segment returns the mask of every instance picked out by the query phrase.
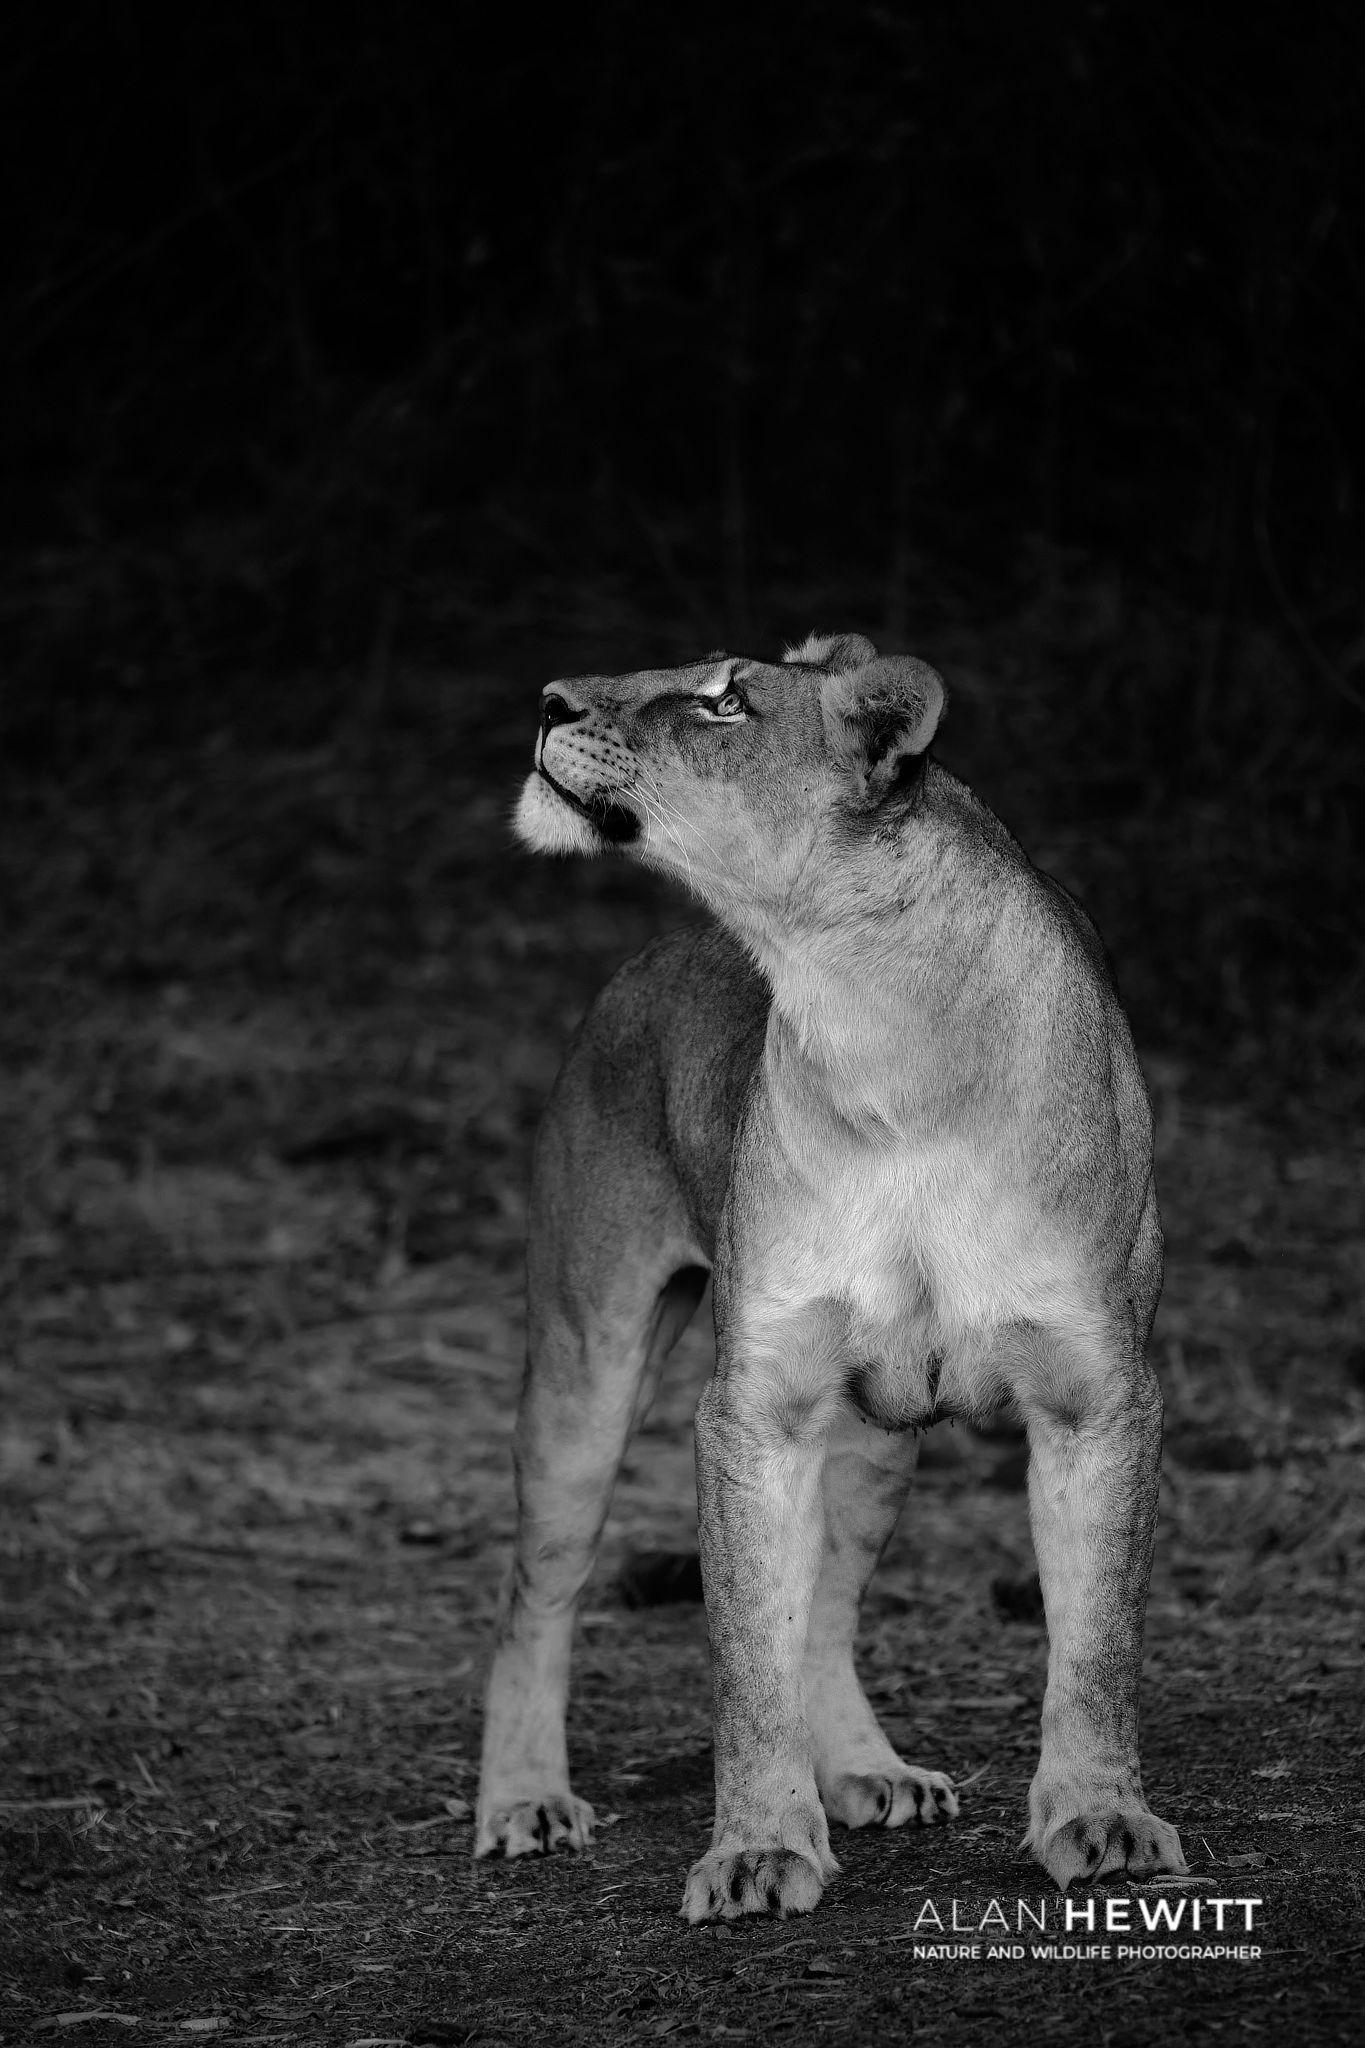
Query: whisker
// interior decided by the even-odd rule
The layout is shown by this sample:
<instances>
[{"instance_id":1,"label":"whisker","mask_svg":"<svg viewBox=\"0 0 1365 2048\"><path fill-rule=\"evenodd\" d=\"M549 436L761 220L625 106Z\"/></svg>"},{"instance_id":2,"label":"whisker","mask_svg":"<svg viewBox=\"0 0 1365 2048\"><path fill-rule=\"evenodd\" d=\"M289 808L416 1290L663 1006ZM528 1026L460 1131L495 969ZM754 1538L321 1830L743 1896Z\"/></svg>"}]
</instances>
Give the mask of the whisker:
<instances>
[{"instance_id":1,"label":"whisker","mask_svg":"<svg viewBox=\"0 0 1365 2048\"><path fill-rule=\"evenodd\" d=\"M717 871L723 873L725 864L713 842L692 820L687 819L674 803L666 797L656 778L650 776L650 791L662 815L670 816L702 842L716 864ZM637 776L637 787L641 785Z\"/></svg>"},{"instance_id":2,"label":"whisker","mask_svg":"<svg viewBox=\"0 0 1365 2048\"><path fill-rule=\"evenodd\" d=\"M653 804L637 777L630 786L639 799L646 813L647 824L657 824L665 836L675 844L683 862L688 886L695 891L695 882L689 853L675 828L659 808Z\"/></svg>"},{"instance_id":3,"label":"whisker","mask_svg":"<svg viewBox=\"0 0 1365 2048\"><path fill-rule=\"evenodd\" d=\"M687 860L687 852L668 816L657 789L647 787L636 774L627 786L628 790L638 798L649 822L655 824L666 838L675 844L683 858Z\"/></svg>"}]
</instances>

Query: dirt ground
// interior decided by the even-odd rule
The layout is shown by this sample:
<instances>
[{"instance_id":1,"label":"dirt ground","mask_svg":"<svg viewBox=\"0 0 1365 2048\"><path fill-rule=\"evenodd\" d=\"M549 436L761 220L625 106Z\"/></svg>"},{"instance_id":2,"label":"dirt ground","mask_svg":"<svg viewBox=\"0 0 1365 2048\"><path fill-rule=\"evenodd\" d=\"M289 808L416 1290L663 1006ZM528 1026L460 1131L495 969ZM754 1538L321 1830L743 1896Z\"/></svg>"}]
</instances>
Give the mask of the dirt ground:
<instances>
[{"instance_id":1,"label":"dirt ground","mask_svg":"<svg viewBox=\"0 0 1365 2048\"><path fill-rule=\"evenodd\" d=\"M676 1916L684 1872L707 1838L711 1769L705 1621L698 1605L628 1608L618 1582L631 1554L693 1540L690 1409L709 1368L703 1313L630 1457L580 1636L571 1736L577 1786L606 1819L591 1857L504 1865L469 1860L483 1668L512 1512L507 1446L522 1356L521 1238L529 1138L570 1027L610 968L682 908L620 866L540 866L510 849L504 822L530 731L492 679L465 683L441 748L396 739L377 762L346 749L263 757L220 740L189 761L142 761L13 794L2 815L4 1190L0 2041L464 2044L710 2040L1163 2042L1355 2040L1365 1972L1361 1562L1365 1562L1365 1157L1329 1100L1232 1108L1187 1057L1151 1056L1170 1260L1155 1349L1169 1404L1162 1519L1148 1630L1143 1763L1153 1807L1181 1827L1192 1878L1165 1894L1099 1886L1095 1898L1253 1897L1255 1960L1032 1957L930 1958L924 1906L975 1929L992 1899L1037 1908L1049 1887L1018 1851L1044 1675L1018 1445L941 1427L870 1604L861 1659L874 1700L908 1756L974 1780L959 1823L944 1832L840 1836L841 1875L812 1920L689 1931Z\"/></svg>"}]
</instances>

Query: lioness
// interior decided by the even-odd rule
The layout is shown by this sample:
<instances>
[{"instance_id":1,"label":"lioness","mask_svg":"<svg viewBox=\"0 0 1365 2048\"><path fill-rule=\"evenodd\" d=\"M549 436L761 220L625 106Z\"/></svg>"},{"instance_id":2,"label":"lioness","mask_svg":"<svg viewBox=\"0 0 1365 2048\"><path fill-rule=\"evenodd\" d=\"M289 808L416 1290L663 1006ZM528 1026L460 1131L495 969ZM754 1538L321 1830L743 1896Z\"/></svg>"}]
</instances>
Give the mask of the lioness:
<instances>
[{"instance_id":1,"label":"lioness","mask_svg":"<svg viewBox=\"0 0 1365 2048\"><path fill-rule=\"evenodd\" d=\"M571 1632L628 1435L712 1273L718 1366L695 1415L701 1549L713 1662L717 1802L712 1847L689 1872L681 1910L690 1921L810 1911L836 1868L827 1826L948 1821L958 1809L949 1777L902 1761L880 1728L855 1674L852 1649L860 1599L907 1495L920 1430L943 1415L981 1416L1008 1401L1028 1424L1030 1512L1051 1640L1040 1762L1030 1790L1028 1843L1056 1881L1185 1869L1177 1831L1146 1808L1137 1751L1141 1643L1157 1501L1162 1399L1144 1353L1163 1271L1148 1100L1096 931L1063 889L1033 867L1000 822L928 753L946 701L938 674L853 636L809 639L777 665L744 658L550 684L516 826L527 845L553 854L619 850L687 881L720 922L658 941L618 973L581 1026L550 1100L536 1149L529 1236L529 1363L514 1442L520 1521L488 1693L475 1854L588 1845L594 1814L569 1788L564 1725Z\"/></svg>"}]
</instances>

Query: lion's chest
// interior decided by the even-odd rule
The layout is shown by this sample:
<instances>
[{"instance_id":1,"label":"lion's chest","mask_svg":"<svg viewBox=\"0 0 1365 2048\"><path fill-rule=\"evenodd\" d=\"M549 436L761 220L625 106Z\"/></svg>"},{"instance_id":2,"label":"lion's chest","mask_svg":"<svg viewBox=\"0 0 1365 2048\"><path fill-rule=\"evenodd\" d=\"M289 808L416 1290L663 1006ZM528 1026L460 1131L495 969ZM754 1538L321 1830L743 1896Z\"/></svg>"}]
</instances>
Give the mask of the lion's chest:
<instances>
[{"instance_id":1,"label":"lion's chest","mask_svg":"<svg viewBox=\"0 0 1365 2048\"><path fill-rule=\"evenodd\" d=\"M787 1204L773 1281L785 1301L836 1302L845 1313L849 1391L869 1415L894 1427L921 1422L934 1413L989 1406L997 1393L999 1340L1024 1324L1056 1322L1075 1296L1075 1276L1054 1222L989 1152L962 1141L939 1141L887 1156L870 1152L826 1160Z\"/></svg>"}]
</instances>

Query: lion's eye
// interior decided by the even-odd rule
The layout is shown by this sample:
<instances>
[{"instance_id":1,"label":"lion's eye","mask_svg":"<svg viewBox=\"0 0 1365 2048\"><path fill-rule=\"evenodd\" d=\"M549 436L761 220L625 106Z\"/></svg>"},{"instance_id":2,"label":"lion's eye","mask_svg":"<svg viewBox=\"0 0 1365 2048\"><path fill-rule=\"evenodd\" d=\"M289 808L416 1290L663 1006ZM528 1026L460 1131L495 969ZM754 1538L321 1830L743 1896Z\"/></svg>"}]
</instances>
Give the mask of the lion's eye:
<instances>
[{"instance_id":1,"label":"lion's eye","mask_svg":"<svg viewBox=\"0 0 1365 2048\"><path fill-rule=\"evenodd\" d=\"M738 690L729 690L718 698L709 698L701 700L706 710L716 719L734 719L743 716L747 709L746 701Z\"/></svg>"}]
</instances>

